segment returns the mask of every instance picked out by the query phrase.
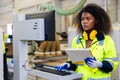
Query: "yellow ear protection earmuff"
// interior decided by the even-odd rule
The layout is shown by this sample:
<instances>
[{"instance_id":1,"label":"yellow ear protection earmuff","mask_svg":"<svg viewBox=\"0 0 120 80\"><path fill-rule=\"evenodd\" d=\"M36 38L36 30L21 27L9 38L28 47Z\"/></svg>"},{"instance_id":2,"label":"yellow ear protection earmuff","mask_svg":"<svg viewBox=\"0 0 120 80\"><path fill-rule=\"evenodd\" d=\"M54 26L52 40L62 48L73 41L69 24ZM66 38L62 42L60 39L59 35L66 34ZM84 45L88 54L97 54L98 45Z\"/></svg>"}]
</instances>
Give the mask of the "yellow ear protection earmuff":
<instances>
[{"instance_id":1,"label":"yellow ear protection earmuff","mask_svg":"<svg viewBox=\"0 0 120 80\"><path fill-rule=\"evenodd\" d=\"M84 34L82 34L84 39L87 40L88 40L88 36L85 30L83 33Z\"/></svg>"},{"instance_id":2,"label":"yellow ear protection earmuff","mask_svg":"<svg viewBox=\"0 0 120 80\"><path fill-rule=\"evenodd\" d=\"M94 40L95 39L97 32L96 30L92 30L90 34L88 35L86 31L83 32L83 36L85 40L89 40L87 39Z\"/></svg>"},{"instance_id":3,"label":"yellow ear protection earmuff","mask_svg":"<svg viewBox=\"0 0 120 80\"><path fill-rule=\"evenodd\" d=\"M90 37L91 40L94 40L96 36L97 32L96 30L92 30L92 32L91 32L89 37Z\"/></svg>"}]
</instances>

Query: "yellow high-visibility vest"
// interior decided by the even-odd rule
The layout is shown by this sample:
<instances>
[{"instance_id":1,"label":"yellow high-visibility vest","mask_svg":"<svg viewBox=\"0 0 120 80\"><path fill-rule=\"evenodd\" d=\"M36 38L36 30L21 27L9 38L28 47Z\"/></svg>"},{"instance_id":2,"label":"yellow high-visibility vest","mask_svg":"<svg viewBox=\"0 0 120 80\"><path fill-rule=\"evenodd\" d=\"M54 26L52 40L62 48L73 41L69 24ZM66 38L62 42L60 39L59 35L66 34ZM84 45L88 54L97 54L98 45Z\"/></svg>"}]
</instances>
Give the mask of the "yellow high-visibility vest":
<instances>
[{"instance_id":1,"label":"yellow high-visibility vest","mask_svg":"<svg viewBox=\"0 0 120 80\"><path fill-rule=\"evenodd\" d=\"M116 50L114 46L114 43L112 39L109 35L104 35L105 38L101 42L96 39L98 38L95 38L92 42L92 46L91 44L90 49L91 51L93 56L99 61L107 60L108 61L112 63L113 65L113 70L115 70L118 64L116 52ZM106 73L97 68L96 70L96 68L94 69L88 66L84 63L82 64L84 65L81 65L77 66L76 72L78 73L82 73L83 75L82 80L96 80L100 79L105 80L111 77L111 73ZM86 48L86 42L83 37L78 35L78 36L75 37L72 42L72 48Z\"/></svg>"}]
</instances>

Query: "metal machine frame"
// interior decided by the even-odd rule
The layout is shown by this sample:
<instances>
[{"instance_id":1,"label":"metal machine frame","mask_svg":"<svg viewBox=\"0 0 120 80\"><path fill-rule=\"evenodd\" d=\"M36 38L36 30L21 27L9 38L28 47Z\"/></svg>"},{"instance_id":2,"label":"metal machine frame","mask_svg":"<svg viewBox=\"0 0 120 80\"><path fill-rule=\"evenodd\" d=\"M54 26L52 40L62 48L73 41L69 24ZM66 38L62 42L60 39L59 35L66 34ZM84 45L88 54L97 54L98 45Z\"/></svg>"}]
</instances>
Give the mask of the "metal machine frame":
<instances>
[{"instance_id":1,"label":"metal machine frame","mask_svg":"<svg viewBox=\"0 0 120 80\"><path fill-rule=\"evenodd\" d=\"M13 29L13 44L14 60L14 80L28 80L28 74L30 74L36 76L42 77L50 80L70 80L82 77L82 75L80 74L74 73L70 75L65 76L61 76L45 72L36 70L34 69L29 69L28 71L28 67L27 60L28 62L27 55L28 57L27 52L27 41L30 40L37 40L41 41L45 40L44 29L44 19L39 19L27 20L23 19L25 18L25 15L21 15L21 16L16 15L14 20Z\"/></svg>"}]
</instances>

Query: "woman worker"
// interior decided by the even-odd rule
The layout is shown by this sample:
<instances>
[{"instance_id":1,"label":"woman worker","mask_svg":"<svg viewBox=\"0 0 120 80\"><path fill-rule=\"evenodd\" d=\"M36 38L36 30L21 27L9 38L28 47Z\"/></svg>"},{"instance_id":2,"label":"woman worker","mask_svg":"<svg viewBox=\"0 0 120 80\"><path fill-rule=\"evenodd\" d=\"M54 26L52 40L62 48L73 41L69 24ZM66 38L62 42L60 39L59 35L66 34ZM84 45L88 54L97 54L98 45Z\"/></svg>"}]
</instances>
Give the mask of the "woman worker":
<instances>
[{"instance_id":1,"label":"woman worker","mask_svg":"<svg viewBox=\"0 0 120 80\"><path fill-rule=\"evenodd\" d=\"M88 57L84 59L84 61L83 65L77 65L73 63L69 60L65 63L59 65L55 67L56 69L60 71L60 70L67 69L76 71L78 73L82 73L83 75L82 80L110 80L111 74L112 71L115 70L118 64L116 52L116 50L114 46L114 43L112 39L109 35L112 29L111 28L111 22L109 17L107 13L99 6L91 3L82 8L80 11L77 15L76 19L78 23L78 32L79 34L73 39L72 44L72 48L90 48L90 50L94 58L92 58Z\"/></svg>"}]
</instances>

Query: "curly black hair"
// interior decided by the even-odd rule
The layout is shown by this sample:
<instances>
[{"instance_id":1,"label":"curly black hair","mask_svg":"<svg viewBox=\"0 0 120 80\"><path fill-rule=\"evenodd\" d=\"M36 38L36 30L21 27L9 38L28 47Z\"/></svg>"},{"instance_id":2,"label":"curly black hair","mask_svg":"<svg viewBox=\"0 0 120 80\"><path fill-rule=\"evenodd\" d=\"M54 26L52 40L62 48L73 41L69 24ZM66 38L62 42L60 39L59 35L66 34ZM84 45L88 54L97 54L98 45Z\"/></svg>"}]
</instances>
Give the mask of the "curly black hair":
<instances>
[{"instance_id":1,"label":"curly black hair","mask_svg":"<svg viewBox=\"0 0 120 80\"><path fill-rule=\"evenodd\" d=\"M83 32L83 27L82 29L81 21L82 13L87 12L94 16L95 18L96 23L94 27L97 31L104 34L108 34L112 31L111 22L111 21L108 15L105 11L105 10L101 8L101 7L96 4L92 3L90 3L88 4L79 11L75 18L77 22L78 26L78 33Z\"/></svg>"}]
</instances>

